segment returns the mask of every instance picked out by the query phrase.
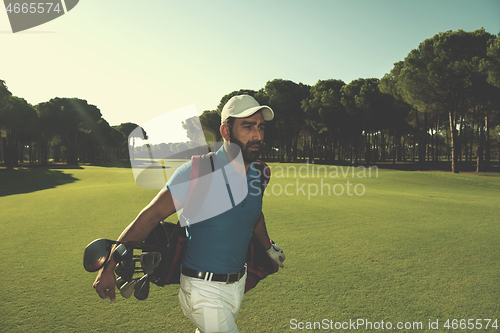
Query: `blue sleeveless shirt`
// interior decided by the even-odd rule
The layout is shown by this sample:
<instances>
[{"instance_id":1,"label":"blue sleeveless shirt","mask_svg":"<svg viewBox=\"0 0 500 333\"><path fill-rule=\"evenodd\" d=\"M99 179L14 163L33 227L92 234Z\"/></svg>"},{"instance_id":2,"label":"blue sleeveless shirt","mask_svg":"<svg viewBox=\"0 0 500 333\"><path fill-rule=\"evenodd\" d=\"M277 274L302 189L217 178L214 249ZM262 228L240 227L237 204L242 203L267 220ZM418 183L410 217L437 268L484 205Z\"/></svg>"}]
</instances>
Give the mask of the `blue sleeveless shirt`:
<instances>
[{"instance_id":1,"label":"blue sleeveless shirt","mask_svg":"<svg viewBox=\"0 0 500 333\"><path fill-rule=\"evenodd\" d=\"M209 218L190 224L188 220L187 233L188 237L187 244L182 264L187 267L196 270L220 274L225 274L239 271L243 268L249 243L255 223L261 214L262 206L262 196L260 190L260 174L252 164L244 178L240 172L235 170L228 160L223 146L215 154L215 159L216 170L223 168L230 187L222 177L222 173L214 173L208 193L197 216L210 216ZM178 168L167 182L166 187L177 200L183 203L187 195L191 173L191 160ZM230 190L228 191L213 190L215 188L221 188L221 186ZM214 209L221 213L214 216Z\"/></svg>"}]
</instances>

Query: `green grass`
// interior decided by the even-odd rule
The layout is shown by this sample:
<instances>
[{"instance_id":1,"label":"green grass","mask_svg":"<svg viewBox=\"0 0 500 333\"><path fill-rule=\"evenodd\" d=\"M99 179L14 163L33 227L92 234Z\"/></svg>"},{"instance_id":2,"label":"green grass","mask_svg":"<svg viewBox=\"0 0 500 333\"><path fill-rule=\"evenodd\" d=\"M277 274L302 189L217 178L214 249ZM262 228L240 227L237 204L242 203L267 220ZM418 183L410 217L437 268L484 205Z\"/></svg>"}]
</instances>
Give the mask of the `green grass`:
<instances>
[{"instance_id":1,"label":"green grass","mask_svg":"<svg viewBox=\"0 0 500 333\"><path fill-rule=\"evenodd\" d=\"M289 166L302 169L302 176L279 171L287 164L271 164L273 177L264 202L264 211L269 234L286 252L285 268L266 279L246 295L237 323L241 332L294 332L290 327L291 318L301 322L320 322L324 319L341 322L362 318L374 322L422 322L425 332L429 321L440 320L440 332L446 319L500 318L499 246L500 180L497 174L458 174L435 172L404 172L379 170L370 177L362 178L361 168L343 175L342 170L324 169L318 174L317 165L294 164ZM96 274L84 272L82 261L83 248L95 238L115 238L158 191L142 189L135 185L131 169L84 166L76 169L0 170L0 264L4 284L0 306L1 332L194 332L194 326L184 317L178 303L177 286L153 287L147 301L117 297L115 304L100 299L91 287ZM344 186L343 195L328 194L335 184L337 192ZM356 184L359 193L364 188L363 196L352 194ZM347 194L346 180L351 184L351 195ZM401 332L418 330L395 330Z\"/></svg>"}]
</instances>

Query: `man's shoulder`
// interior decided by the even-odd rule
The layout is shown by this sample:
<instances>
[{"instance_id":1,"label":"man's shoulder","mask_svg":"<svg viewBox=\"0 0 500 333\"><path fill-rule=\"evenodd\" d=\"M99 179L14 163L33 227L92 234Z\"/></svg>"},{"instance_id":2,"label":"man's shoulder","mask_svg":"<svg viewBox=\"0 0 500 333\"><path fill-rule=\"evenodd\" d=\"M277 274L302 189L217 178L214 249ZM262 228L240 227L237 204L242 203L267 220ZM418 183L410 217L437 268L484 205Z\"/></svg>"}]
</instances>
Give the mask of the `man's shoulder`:
<instances>
[{"instance_id":1,"label":"man's shoulder","mask_svg":"<svg viewBox=\"0 0 500 333\"><path fill-rule=\"evenodd\" d=\"M182 183L186 181L189 181L191 172L192 163L191 159L178 167L167 182L167 186L173 186L171 185Z\"/></svg>"},{"instance_id":2,"label":"man's shoulder","mask_svg":"<svg viewBox=\"0 0 500 333\"><path fill-rule=\"evenodd\" d=\"M252 162L250 170L252 170L253 169L255 173L256 173L260 176L264 176L264 178L270 178L271 175L270 168L266 163L260 160L255 160L257 161Z\"/></svg>"}]
</instances>

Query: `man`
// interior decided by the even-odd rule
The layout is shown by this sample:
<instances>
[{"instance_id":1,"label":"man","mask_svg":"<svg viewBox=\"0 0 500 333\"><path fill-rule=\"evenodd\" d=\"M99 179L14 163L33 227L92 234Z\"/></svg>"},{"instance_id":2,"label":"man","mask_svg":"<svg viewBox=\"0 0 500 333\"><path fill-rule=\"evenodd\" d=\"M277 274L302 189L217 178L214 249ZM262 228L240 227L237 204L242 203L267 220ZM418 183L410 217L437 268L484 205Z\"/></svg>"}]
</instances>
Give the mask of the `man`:
<instances>
[{"instance_id":1,"label":"man","mask_svg":"<svg viewBox=\"0 0 500 333\"><path fill-rule=\"evenodd\" d=\"M255 181L260 182L260 176L252 164L260 154L264 137L265 121L273 120L274 112L267 106L262 106L250 95L241 95L231 98L222 110L220 132L225 143L214 155L216 168L224 173L225 183L235 184L234 178L245 185L241 187L226 185L233 206L220 214L187 226L188 239L182 265L182 271L179 292L179 300L184 313L197 327L197 332L238 332L235 322L243 298L246 276L245 257L252 232L266 250L271 259L283 268L284 255L279 247L270 243L262 210L262 194L254 192L261 187L255 185ZM191 162L187 162L177 170L164 188L124 231L119 237L118 241L143 241L160 221L177 211L185 200L190 179ZM101 298L115 299L115 278L113 270L115 263L111 257L107 265L99 271L94 284L94 288ZM211 191L201 206L201 211L220 204L222 195L210 195ZM240 188L245 193L241 200L237 199ZM218 186L213 180L211 186Z\"/></svg>"}]
</instances>

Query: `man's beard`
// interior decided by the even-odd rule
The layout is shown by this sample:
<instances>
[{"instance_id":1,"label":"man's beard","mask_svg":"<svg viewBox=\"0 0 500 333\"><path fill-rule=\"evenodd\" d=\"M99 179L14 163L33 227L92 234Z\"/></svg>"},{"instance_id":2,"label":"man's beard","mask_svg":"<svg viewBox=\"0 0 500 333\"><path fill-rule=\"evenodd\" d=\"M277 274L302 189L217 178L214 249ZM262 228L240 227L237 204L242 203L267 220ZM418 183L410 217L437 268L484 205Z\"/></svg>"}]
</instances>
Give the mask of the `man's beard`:
<instances>
[{"instance_id":1,"label":"man's beard","mask_svg":"<svg viewBox=\"0 0 500 333\"><path fill-rule=\"evenodd\" d=\"M245 163L251 163L257 160L257 159L260 155L262 150L262 142L258 140L252 141L250 141L245 144L237 139L232 136L234 135L230 134L230 142L236 144L240 147L242 154L244 162ZM258 150L252 150L248 149L252 146L258 146Z\"/></svg>"}]
</instances>

